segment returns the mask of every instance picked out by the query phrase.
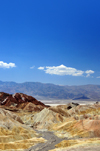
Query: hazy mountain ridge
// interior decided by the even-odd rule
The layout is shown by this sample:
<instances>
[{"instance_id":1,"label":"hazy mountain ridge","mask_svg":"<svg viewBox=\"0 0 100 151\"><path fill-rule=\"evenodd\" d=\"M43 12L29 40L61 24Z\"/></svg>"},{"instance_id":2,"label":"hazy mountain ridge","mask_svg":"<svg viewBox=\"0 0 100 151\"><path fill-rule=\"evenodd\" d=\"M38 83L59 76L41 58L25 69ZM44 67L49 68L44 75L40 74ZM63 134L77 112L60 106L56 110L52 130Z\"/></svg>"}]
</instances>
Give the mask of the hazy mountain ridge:
<instances>
[{"instance_id":1,"label":"hazy mountain ridge","mask_svg":"<svg viewBox=\"0 0 100 151\"><path fill-rule=\"evenodd\" d=\"M100 85L89 85L73 86L61 86L47 83L33 82L18 83L14 82L4 82L0 81L0 92L4 92L8 93L13 94L17 92L24 93L28 95L30 95L40 99L45 98L63 99L70 99L81 98L83 97L84 99L87 98L98 100L100 99Z\"/></svg>"}]
</instances>

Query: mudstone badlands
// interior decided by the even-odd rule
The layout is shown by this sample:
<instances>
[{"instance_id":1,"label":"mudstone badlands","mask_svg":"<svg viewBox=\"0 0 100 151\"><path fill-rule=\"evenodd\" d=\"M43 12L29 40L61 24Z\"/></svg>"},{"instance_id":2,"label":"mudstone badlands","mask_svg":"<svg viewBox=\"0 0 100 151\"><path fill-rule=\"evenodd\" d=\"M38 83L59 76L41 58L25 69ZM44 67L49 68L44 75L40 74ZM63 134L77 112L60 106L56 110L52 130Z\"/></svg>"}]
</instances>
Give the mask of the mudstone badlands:
<instances>
[{"instance_id":1,"label":"mudstone badlands","mask_svg":"<svg viewBox=\"0 0 100 151\"><path fill-rule=\"evenodd\" d=\"M12 95L7 93L1 92L0 93L0 151L31 151L35 150L40 151L95 151L100 151L100 106L99 102L97 102L93 104L81 105L73 102L65 105L52 106L48 106L37 100L34 97L30 96L20 93L16 93Z\"/></svg>"}]
</instances>

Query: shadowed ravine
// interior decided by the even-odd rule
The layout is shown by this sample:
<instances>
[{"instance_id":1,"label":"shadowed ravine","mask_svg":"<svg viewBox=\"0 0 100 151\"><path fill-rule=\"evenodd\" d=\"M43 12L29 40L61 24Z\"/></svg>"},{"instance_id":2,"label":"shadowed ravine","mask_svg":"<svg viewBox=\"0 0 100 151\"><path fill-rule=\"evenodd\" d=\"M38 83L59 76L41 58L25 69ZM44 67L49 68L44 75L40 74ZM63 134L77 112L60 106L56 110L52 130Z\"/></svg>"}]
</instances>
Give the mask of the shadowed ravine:
<instances>
[{"instance_id":1,"label":"shadowed ravine","mask_svg":"<svg viewBox=\"0 0 100 151\"><path fill-rule=\"evenodd\" d=\"M24 150L25 151L47 151L55 148L55 145L62 141L63 140L65 139L59 138L52 133L54 132L46 131L35 131L40 134L40 137L42 137L46 139L47 141L44 143L40 143L28 149Z\"/></svg>"}]
</instances>

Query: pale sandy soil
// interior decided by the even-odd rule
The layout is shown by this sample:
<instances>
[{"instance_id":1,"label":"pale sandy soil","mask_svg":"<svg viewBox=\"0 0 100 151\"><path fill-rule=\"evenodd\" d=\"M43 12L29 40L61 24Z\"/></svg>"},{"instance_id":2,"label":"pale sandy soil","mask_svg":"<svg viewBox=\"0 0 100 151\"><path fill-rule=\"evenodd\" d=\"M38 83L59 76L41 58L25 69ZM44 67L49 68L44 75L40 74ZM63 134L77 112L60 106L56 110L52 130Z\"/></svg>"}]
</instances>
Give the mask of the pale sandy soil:
<instances>
[{"instance_id":1,"label":"pale sandy soil","mask_svg":"<svg viewBox=\"0 0 100 151\"><path fill-rule=\"evenodd\" d=\"M55 150L56 149L50 151L100 151L100 146L99 145L97 146L86 146L82 147L84 146L75 148L65 149L60 149L62 148Z\"/></svg>"}]
</instances>

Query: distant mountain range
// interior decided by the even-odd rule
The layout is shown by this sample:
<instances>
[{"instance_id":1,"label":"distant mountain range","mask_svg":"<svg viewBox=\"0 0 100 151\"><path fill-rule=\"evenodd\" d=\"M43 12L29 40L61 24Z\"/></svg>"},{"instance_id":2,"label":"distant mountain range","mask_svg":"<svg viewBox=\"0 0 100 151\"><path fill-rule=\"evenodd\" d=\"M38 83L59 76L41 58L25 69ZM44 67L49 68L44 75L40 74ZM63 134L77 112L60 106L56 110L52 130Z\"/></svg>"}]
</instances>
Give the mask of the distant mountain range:
<instances>
[{"instance_id":1,"label":"distant mountain range","mask_svg":"<svg viewBox=\"0 0 100 151\"><path fill-rule=\"evenodd\" d=\"M0 81L0 92L4 92L12 94L17 93L15 92L22 93L33 96L34 97L39 100L52 99L72 99L74 100L79 99L77 100L81 99L85 100L86 99L91 100L95 100L99 101L100 99L100 85L89 85L73 86L63 86L46 83L34 82L16 83L14 82L4 82Z\"/></svg>"}]
</instances>

